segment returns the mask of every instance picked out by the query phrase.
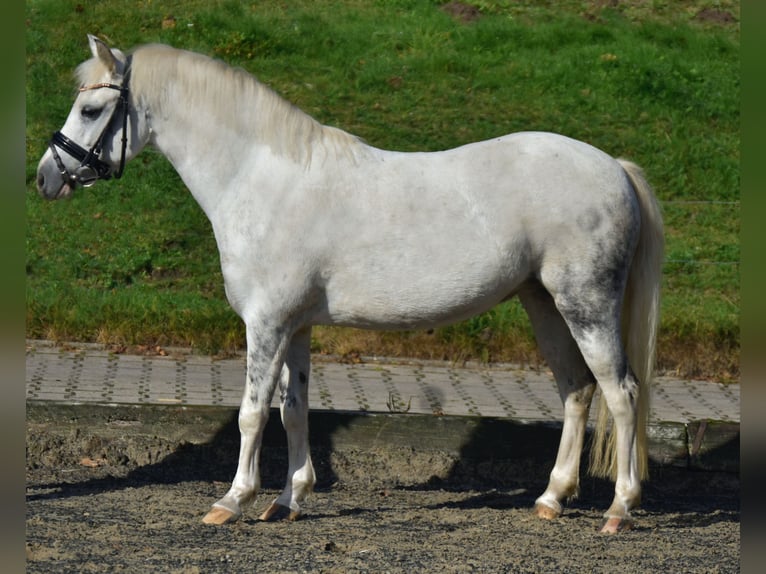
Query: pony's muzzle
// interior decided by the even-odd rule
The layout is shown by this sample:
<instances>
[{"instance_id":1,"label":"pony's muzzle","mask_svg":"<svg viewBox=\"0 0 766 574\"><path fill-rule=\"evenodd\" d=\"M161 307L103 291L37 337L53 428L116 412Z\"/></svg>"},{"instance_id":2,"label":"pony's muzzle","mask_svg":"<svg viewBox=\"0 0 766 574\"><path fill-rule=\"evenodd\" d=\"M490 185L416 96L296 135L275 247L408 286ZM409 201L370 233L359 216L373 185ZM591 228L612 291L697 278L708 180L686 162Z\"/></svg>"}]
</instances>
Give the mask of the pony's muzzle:
<instances>
[{"instance_id":1,"label":"pony's muzzle","mask_svg":"<svg viewBox=\"0 0 766 574\"><path fill-rule=\"evenodd\" d=\"M41 161L38 167L36 182L38 193L44 198L50 200L58 199L70 196L75 186L73 181L69 181L53 164L50 155L45 155Z\"/></svg>"}]
</instances>

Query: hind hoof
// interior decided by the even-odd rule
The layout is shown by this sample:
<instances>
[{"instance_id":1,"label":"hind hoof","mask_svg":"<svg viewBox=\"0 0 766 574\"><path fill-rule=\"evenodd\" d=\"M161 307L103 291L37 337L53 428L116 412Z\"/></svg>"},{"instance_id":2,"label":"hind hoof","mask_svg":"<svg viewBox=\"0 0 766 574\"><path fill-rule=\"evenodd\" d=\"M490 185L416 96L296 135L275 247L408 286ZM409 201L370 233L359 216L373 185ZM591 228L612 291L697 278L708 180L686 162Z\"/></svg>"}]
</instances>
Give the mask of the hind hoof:
<instances>
[{"instance_id":1,"label":"hind hoof","mask_svg":"<svg viewBox=\"0 0 766 574\"><path fill-rule=\"evenodd\" d=\"M230 523L236 521L240 516L227 509L219 507L214 507L203 517L202 522L206 524L220 525Z\"/></svg>"},{"instance_id":2,"label":"hind hoof","mask_svg":"<svg viewBox=\"0 0 766 574\"><path fill-rule=\"evenodd\" d=\"M600 534L615 534L633 529L634 524L632 520L628 518L613 517L609 517L604 522L600 530Z\"/></svg>"}]
</instances>

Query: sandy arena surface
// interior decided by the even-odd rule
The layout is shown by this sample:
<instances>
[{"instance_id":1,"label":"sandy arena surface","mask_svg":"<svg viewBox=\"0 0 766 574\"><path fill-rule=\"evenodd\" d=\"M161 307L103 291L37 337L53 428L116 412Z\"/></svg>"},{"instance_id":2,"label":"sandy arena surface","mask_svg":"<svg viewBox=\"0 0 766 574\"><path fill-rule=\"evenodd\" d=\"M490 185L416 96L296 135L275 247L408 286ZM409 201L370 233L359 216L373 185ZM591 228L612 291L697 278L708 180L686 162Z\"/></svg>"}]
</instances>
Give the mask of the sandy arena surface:
<instances>
[{"instance_id":1,"label":"sandy arena surface","mask_svg":"<svg viewBox=\"0 0 766 574\"><path fill-rule=\"evenodd\" d=\"M739 478L732 474L655 468L653 480L647 483L634 530L610 538L596 533L612 495L610 483L583 477L580 498L571 502L560 519L546 522L530 515L533 500L543 490L550 466L533 461L465 461L441 452L419 452L409 448L313 450L319 485L305 505L305 516L299 521L258 522L258 513L277 493L287 464L283 448L266 448L263 455L263 491L252 510L237 523L221 527L205 526L200 520L211 504L226 491L234 471L237 445L234 440L213 445L172 444L162 438L123 437L119 440L100 435L98 429L70 428L56 432L27 423L27 572L161 572L178 573L269 572L738 572L740 568Z\"/></svg>"}]
</instances>

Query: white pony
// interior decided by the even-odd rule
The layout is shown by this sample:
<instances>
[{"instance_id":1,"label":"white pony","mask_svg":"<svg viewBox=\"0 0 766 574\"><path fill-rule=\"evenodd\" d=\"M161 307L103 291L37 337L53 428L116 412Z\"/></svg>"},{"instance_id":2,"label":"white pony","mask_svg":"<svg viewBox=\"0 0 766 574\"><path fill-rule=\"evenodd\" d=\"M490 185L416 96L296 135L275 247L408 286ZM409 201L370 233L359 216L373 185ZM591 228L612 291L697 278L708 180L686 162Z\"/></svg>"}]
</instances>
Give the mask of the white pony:
<instances>
[{"instance_id":1,"label":"white pony","mask_svg":"<svg viewBox=\"0 0 766 574\"><path fill-rule=\"evenodd\" d=\"M124 164L150 143L169 159L213 225L229 302L246 324L247 371L239 418L241 441L238 467L230 489L202 519L217 525L237 519L259 490L259 457L263 431L274 391L280 389L282 418L289 444L289 468L285 488L260 517L267 520L282 506L294 520L316 480L309 452L307 395L311 325L341 325L375 329L421 329L465 319L517 294L529 315L542 352L557 380L565 411L561 443L548 486L534 506L541 518L558 517L564 500L578 493L579 466L591 400L597 383L613 418L611 447L605 446L606 408L597 429L592 472L616 478L614 501L606 512L602 532L614 532L631 526L630 510L640 501L641 481L646 475L645 429L658 319L663 233L658 204L639 168L581 142L551 133L517 133L437 153L401 153L373 148L346 132L319 124L243 71L201 55L161 45L143 45L128 55L88 36L93 58L78 66L80 92L65 123L40 161L37 178L39 193L50 199L69 196L76 186L121 174Z\"/></svg>"}]
</instances>

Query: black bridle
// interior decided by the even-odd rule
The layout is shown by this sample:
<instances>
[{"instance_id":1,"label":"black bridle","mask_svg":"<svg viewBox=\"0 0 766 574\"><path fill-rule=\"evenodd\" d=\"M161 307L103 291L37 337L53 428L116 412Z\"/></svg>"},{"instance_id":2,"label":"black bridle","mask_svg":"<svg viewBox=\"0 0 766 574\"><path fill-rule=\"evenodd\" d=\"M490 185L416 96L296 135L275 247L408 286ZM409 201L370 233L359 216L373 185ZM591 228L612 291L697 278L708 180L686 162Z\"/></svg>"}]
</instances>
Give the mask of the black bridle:
<instances>
[{"instance_id":1,"label":"black bridle","mask_svg":"<svg viewBox=\"0 0 766 574\"><path fill-rule=\"evenodd\" d=\"M80 92L96 89L107 88L116 90L120 92L119 100L103 130L90 150L85 149L58 131L53 134L49 144L52 154L61 174L65 181L73 187L78 183L84 187L90 187L99 179L108 179L112 177L111 168L108 164L100 159L104 139L118 111L122 112L122 144L120 164L118 169L113 176L118 179L122 176L125 163L127 143L128 100L129 89L127 88L129 72L125 76L122 86L109 83L102 83L85 86L79 89ZM71 174L66 168L57 151L57 147L79 161L80 165Z\"/></svg>"}]
</instances>

